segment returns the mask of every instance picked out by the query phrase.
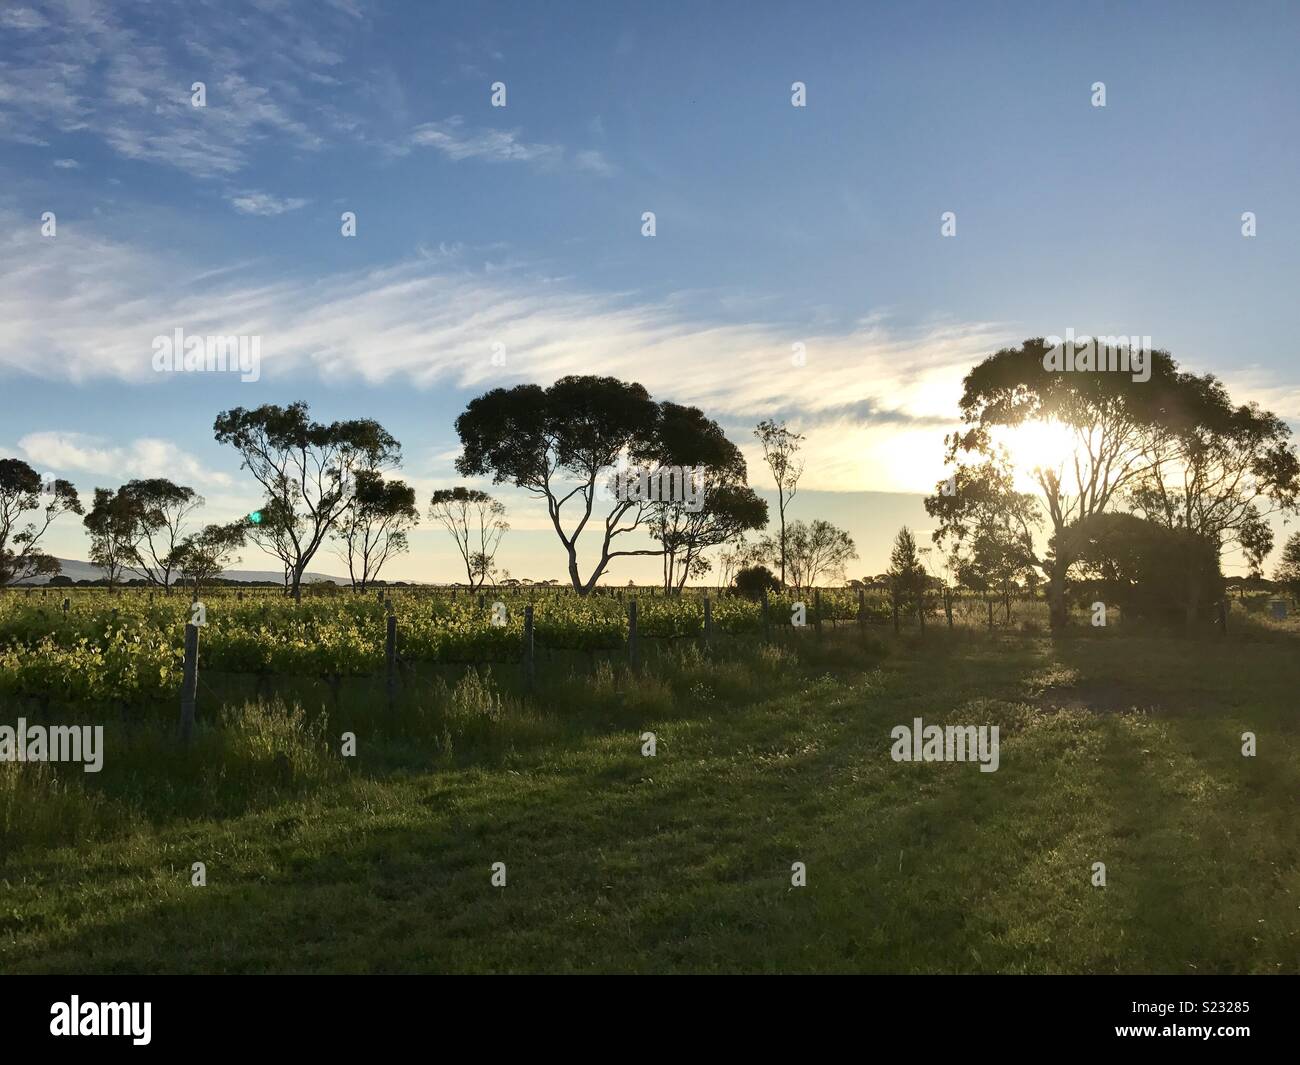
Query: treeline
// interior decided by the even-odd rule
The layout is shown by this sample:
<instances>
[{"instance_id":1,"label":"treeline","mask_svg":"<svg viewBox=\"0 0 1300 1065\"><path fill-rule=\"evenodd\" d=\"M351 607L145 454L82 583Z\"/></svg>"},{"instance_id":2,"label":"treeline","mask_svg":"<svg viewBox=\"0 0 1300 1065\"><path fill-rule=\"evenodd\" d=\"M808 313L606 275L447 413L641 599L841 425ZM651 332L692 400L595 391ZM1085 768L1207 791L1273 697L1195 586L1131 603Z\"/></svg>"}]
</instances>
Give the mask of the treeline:
<instances>
[{"instance_id":1,"label":"treeline","mask_svg":"<svg viewBox=\"0 0 1300 1065\"><path fill-rule=\"evenodd\" d=\"M1235 405L1216 377L1182 372L1166 351L1149 353L1149 377L1047 368L1048 344L1038 337L988 356L966 375L959 406L962 428L946 437L948 471L924 505L937 524L933 548L921 548L906 528L898 535L888 573L861 579L923 609L927 599L964 589L1009 601L1014 591L1045 589L1054 629L1065 625L1073 596L1102 590L1131 613L1201 619L1223 597L1222 552L1242 551L1255 578L1274 545L1269 516L1297 513L1300 465L1285 422L1254 404ZM719 425L695 407L654 400L640 384L591 375L492 390L472 400L454 423L461 445L456 472L522 490L544 507L559 543L569 586L588 596L618 558L657 557L668 592L718 569L716 582L760 593L763 587L802 589L841 579L857 552L852 536L828 522L791 515L804 469L801 433L768 419L753 429L777 500L775 515L749 485L745 458ZM110 586L135 578L168 590L178 579L199 584L217 579L249 542L280 561L286 593L298 598L307 567L328 542L346 565L353 588L367 589L391 559L409 550L408 533L421 519L414 489L400 478L401 444L373 418L318 423L303 403L225 410L214 421L215 440L232 448L264 497L256 512L192 531L190 517L203 502L193 489L159 477L96 490L88 512L65 479L43 484L31 466L15 458L0 460L0 587L58 571L58 563L38 547L52 522L65 513L82 514L93 562L102 567ZM454 539L469 588L513 580L496 560L509 526L505 505L487 492L459 485L434 492L427 513ZM1050 425L1070 433L1075 447L1067 461L1030 470L1036 491L1021 491L1004 435L1027 425ZM1285 544L1276 579L1300 588L1299 534Z\"/></svg>"},{"instance_id":2,"label":"treeline","mask_svg":"<svg viewBox=\"0 0 1300 1065\"><path fill-rule=\"evenodd\" d=\"M522 489L544 505L563 550L570 586L581 595L589 595L616 559L648 555L662 560L664 590L677 590L712 570L711 549L732 545L722 558L725 584L739 558L768 559L800 587L839 572L856 551L849 535L825 522L785 524L802 468L796 459L802 437L771 421L756 428L779 496L780 533L747 547L743 536L768 526L768 506L749 485L745 459L718 424L697 408L653 400L641 385L598 376L570 376L544 388L532 384L493 390L471 401L455 423L463 447L456 471ZM9 458L0 465L0 587L59 572L59 562L39 547L52 522L66 512L81 515L90 539L89 560L103 569L109 588L134 579L167 591L179 581L208 584L238 561L238 551L251 542L280 561L286 593L299 599L306 569L328 542L346 564L352 587L362 591L376 583L389 560L409 550L408 532L421 520L414 489L392 473L401 466L401 444L378 422L370 418L324 423L313 420L305 403L223 411L214 422L215 439L232 448L264 496L257 511L191 531L192 515L205 501L191 488L160 477L96 490L88 510L68 481L44 483L28 463ZM505 505L482 490L459 486L434 492L427 513L450 534L460 554L469 588L515 580L496 561L508 525ZM579 565L579 542L594 541L600 556L585 573ZM634 545L627 535L639 531L655 546Z\"/></svg>"}]
</instances>

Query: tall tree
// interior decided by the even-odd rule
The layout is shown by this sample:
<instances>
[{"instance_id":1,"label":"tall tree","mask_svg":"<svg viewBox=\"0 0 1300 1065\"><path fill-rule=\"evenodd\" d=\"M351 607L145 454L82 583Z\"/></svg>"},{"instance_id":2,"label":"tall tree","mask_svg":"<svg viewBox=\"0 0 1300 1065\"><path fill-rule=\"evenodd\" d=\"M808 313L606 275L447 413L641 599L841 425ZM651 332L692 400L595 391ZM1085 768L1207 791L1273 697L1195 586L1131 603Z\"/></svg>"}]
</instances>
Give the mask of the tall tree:
<instances>
[{"instance_id":1,"label":"tall tree","mask_svg":"<svg viewBox=\"0 0 1300 1065\"><path fill-rule=\"evenodd\" d=\"M400 459L400 445L376 420L360 419L325 424L312 421L306 403L298 402L285 407L267 404L251 411L239 407L219 414L213 426L217 441L235 447L245 467L267 493L265 537L285 566L289 592L300 601L302 577L317 550L348 509L355 490L355 475L359 469L380 470L396 465Z\"/></svg>"},{"instance_id":2,"label":"tall tree","mask_svg":"<svg viewBox=\"0 0 1300 1065\"><path fill-rule=\"evenodd\" d=\"M779 542L779 558L780 580L784 585L786 577L787 550L786 513L788 504L795 498L804 467L798 456L804 437L787 428L784 422L778 423L770 419L760 421L753 433L761 444L764 460L772 474L778 490Z\"/></svg>"},{"instance_id":3,"label":"tall tree","mask_svg":"<svg viewBox=\"0 0 1300 1065\"><path fill-rule=\"evenodd\" d=\"M453 488L436 490L432 497L430 513L453 537L466 569L468 583L471 588L482 587L495 568L495 556L509 525L505 520L506 508L502 502L479 490L458 486Z\"/></svg>"},{"instance_id":4,"label":"tall tree","mask_svg":"<svg viewBox=\"0 0 1300 1065\"><path fill-rule=\"evenodd\" d=\"M982 361L966 376L960 406L965 429L948 437L948 462L956 464L958 479L968 467L962 456L972 455L984 462L998 454L996 431L1033 423L1058 424L1072 435L1073 455L1054 466L1044 463L1033 472L1058 550L1046 557L1033 556L1033 563L1047 575L1051 622L1054 632L1068 624L1066 581L1072 560L1064 550L1070 539L1061 535L1069 526L1109 509L1149 466L1148 441L1178 396L1176 365L1166 351L1149 352L1150 378L1140 382L1121 372L1047 369L1049 347L1043 338L1033 338L1016 348L1003 349ZM970 501L959 491L948 497L946 520L959 521Z\"/></svg>"},{"instance_id":5,"label":"tall tree","mask_svg":"<svg viewBox=\"0 0 1300 1065\"><path fill-rule=\"evenodd\" d=\"M1223 548L1235 547L1242 552L1252 574L1258 575L1274 541L1267 518L1274 513L1296 513L1300 490L1300 467L1287 423L1255 404L1234 406L1224 386L1212 375L1178 374L1178 404L1167 411L1165 421L1156 427L1147 442L1147 467L1128 493L1131 505L1142 516L1171 530L1186 529ZM1199 614L1199 605L1189 597L1187 611L1189 622ZM1202 587L1198 581L1188 581L1189 595Z\"/></svg>"},{"instance_id":6,"label":"tall tree","mask_svg":"<svg viewBox=\"0 0 1300 1065\"><path fill-rule=\"evenodd\" d=\"M353 589L364 592L372 581L377 580L384 565L389 559L408 550L407 532L419 521L414 488L400 480L385 480L379 471L361 470L357 472L354 496L332 534L341 544L340 557L346 562Z\"/></svg>"},{"instance_id":7,"label":"tall tree","mask_svg":"<svg viewBox=\"0 0 1300 1065\"><path fill-rule=\"evenodd\" d=\"M205 502L191 487L178 485L165 478L131 480L118 491L128 497L135 515L135 523L131 556L126 567L169 594L177 562L177 552L185 538L185 523L190 514Z\"/></svg>"},{"instance_id":8,"label":"tall tree","mask_svg":"<svg viewBox=\"0 0 1300 1065\"><path fill-rule=\"evenodd\" d=\"M589 594L614 558L663 555L663 548L617 548L620 538L641 528L650 515L654 502L629 493L604 491L616 481L612 473L621 456L634 467L690 466L713 445L712 433L701 434L698 421L674 414L653 401L641 385L598 376L572 376L559 379L547 389L533 384L492 391L473 400L455 424L464 450L455 465L465 476L493 476L494 483L512 483L545 502L552 525L565 550L571 586L581 595ZM594 515L600 555L586 578L580 571L578 544Z\"/></svg>"},{"instance_id":9,"label":"tall tree","mask_svg":"<svg viewBox=\"0 0 1300 1065\"><path fill-rule=\"evenodd\" d=\"M39 543L54 520L63 513L71 512L80 515L83 511L76 489L69 481L59 479L43 485L39 474L27 463L15 458L0 459L0 588L38 576L59 575L61 567L57 559L40 550ZM35 514L35 519L23 523L24 515Z\"/></svg>"},{"instance_id":10,"label":"tall tree","mask_svg":"<svg viewBox=\"0 0 1300 1065\"><path fill-rule=\"evenodd\" d=\"M110 594L118 582L125 567L136 558L135 547L139 517L135 500L123 490L116 491L104 488L95 488L93 508L83 517L83 522L91 537L90 561L106 571Z\"/></svg>"}]
</instances>

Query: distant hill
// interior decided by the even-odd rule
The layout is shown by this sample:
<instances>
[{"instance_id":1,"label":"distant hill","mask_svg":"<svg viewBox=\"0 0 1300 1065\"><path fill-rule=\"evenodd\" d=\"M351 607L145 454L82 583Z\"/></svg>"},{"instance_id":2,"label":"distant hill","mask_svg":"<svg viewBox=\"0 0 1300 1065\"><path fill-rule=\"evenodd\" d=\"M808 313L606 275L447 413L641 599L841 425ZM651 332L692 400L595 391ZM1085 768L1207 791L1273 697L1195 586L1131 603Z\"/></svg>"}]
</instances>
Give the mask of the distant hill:
<instances>
[{"instance_id":1,"label":"distant hill","mask_svg":"<svg viewBox=\"0 0 1300 1065\"><path fill-rule=\"evenodd\" d=\"M90 581L104 579L106 573L99 567L87 562L77 560L59 559L62 569L62 575L77 581L85 580ZM265 571L234 569L223 572L222 577L227 580L238 581L283 583L283 574L279 571ZM350 584L349 579L309 571L304 576L304 583L313 583L323 581L333 581L339 585ZM39 585L49 582L47 577L42 577L20 583L24 584ZM124 572L123 579L128 581L135 575Z\"/></svg>"}]
</instances>

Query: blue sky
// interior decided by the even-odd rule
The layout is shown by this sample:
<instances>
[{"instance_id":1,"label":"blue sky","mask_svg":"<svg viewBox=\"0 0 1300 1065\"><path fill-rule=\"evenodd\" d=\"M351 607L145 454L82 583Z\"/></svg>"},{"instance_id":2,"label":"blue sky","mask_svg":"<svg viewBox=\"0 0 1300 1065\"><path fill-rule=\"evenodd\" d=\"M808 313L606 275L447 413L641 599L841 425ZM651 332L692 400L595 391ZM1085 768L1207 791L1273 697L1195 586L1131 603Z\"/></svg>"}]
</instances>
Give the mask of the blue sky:
<instances>
[{"instance_id":1,"label":"blue sky","mask_svg":"<svg viewBox=\"0 0 1300 1065\"><path fill-rule=\"evenodd\" d=\"M831 518L856 534L862 559L850 572L880 572L896 525L928 526L917 495L933 485L964 372L983 355L1027 336L1084 332L1149 335L1189 368L1219 373L1234 393L1300 423L1300 377L1289 341L1300 245L1297 12L1293 5L1102 4L456 4L355 0L141 3L47 2L0 8L0 449L90 489L143 475L171 476L204 492L207 520L224 520L257 504L252 482L210 433L219 409L305 399L319 417L377 416L405 445L404 474L421 492L456 483L454 419L470 398L489 387L592 371L642 381L656 397L700 404L749 450L752 483L765 485L748 430L763 416L786 417L808 435L805 486L791 516ZM262 336L263 370L259 382L153 373L151 339L174 330ZM537 506L507 493L513 526L500 558L516 576L559 576L562 555ZM427 522L392 577L452 578L451 543ZM82 529L66 520L47 544L56 554L85 557ZM609 579L652 576L655 563L622 563ZM939 237L943 211L957 212L957 237ZM1241 212L1256 212L1258 237L1241 237ZM341 212L357 213L357 237L340 236ZM807 84L807 107L790 106L793 81ZM207 107L190 106L192 82L206 83ZM1107 107L1090 106L1093 82L1106 83ZM641 236L642 212L656 212L657 236ZM57 236L41 237L40 218L56 213ZM506 107L490 106L495 81L506 84ZM806 345L807 365L791 365L792 344ZM506 366L492 365L493 344L505 345ZM340 571L326 554L312 568Z\"/></svg>"}]
</instances>

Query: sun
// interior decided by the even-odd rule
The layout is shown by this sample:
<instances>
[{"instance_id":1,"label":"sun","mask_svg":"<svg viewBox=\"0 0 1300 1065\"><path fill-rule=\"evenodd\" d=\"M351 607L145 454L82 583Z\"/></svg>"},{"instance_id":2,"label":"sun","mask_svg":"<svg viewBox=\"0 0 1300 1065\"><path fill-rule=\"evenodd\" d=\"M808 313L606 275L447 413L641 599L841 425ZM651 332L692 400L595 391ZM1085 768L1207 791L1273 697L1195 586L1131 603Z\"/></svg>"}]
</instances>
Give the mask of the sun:
<instances>
[{"instance_id":1,"label":"sun","mask_svg":"<svg viewBox=\"0 0 1300 1065\"><path fill-rule=\"evenodd\" d=\"M1060 471L1074 460L1077 448L1077 438L1074 430L1059 421L1032 421L1004 431L995 437L995 441L1006 447L1015 471L1016 487L1023 492L1038 488L1034 475L1037 470Z\"/></svg>"}]
</instances>

